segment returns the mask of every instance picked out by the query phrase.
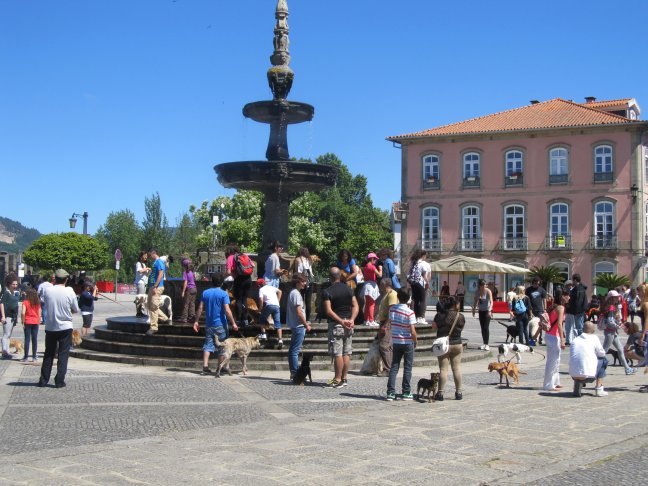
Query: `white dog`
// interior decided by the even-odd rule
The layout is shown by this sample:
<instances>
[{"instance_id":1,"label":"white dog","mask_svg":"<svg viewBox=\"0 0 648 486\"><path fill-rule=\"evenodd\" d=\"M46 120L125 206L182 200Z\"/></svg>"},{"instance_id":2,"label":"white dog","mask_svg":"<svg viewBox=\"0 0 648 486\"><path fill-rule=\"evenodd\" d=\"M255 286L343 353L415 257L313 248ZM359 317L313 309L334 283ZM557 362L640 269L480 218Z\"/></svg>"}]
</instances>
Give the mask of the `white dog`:
<instances>
[{"instance_id":1,"label":"white dog","mask_svg":"<svg viewBox=\"0 0 648 486\"><path fill-rule=\"evenodd\" d=\"M522 362L520 353L523 352L533 353L534 351L532 347L526 345L514 343L504 344L504 343L499 345L498 350L499 351L498 358L498 362L505 360L509 353L513 352L518 364Z\"/></svg>"},{"instance_id":2,"label":"white dog","mask_svg":"<svg viewBox=\"0 0 648 486\"><path fill-rule=\"evenodd\" d=\"M173 314L171 297L167 295L162 295L160 298L160 303L159 312L158 316L160 321L168 321L169 324L172 324L172 320ZM134 302L136 306L138 315L143 309L147 308L147 304L148 296L145 294L136 294Z\"/></svg>"},{"instance_id":3,"label":"white dog","mask_svg":"<svg viewBox=\"0 0 648 486\"><path fill-rule=\"evenodd\" d=\"M368 351L361 368L360 373L364 375L378 375L383 372L384 368L380 352L380 345L378 339L374 339L371 343Z\"/></svg>"}]
</instances>

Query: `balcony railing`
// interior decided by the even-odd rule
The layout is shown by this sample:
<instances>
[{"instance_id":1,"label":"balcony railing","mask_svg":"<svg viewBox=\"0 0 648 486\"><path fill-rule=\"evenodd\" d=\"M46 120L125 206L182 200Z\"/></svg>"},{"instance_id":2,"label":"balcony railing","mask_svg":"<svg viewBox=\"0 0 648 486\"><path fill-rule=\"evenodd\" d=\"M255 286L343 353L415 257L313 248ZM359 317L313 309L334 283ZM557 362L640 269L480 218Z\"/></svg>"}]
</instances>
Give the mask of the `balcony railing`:
<instances>
[{"instance_id":1,"label":"balcony railing","mask_svg":"<svg viewBox=\"0 0 648 486\"><path fill-rule=\"evenodd\" d=\"M443 248L441 239L423 239L418 241L420 248L429 252L441 252Z\"/></svg>"},{"instance_id":2,"label":"balcony railing","mask_svg":"<svg viewBox=\"0 0 648 486\"><path fill-rule=\"evenodd\" d=\"M598 250L617 250L618 248L617 235L596 235L590 237L590 248Z\"/></svg>"},{"instance_id":3,"label":"balcony railing","mask_svg":"<svg viewBox=\"0 0 648 486\"><path fill-rule=\"evenodd\" d=\"M437 177L429 177L426 179L424 179L423 184L423 188L426 189L440 189L440 179Z\"/></svg>"},{"instance_id":4,"label":"balcony railing","mask_svg":"<svg viewBox=\"0 0 648 486\"><path fill-rule=\"evenodd\" d=\"M612 182L614 178L614 173L612 172L597 172L595 173L594 174L594 182Z\"/></svg>"},{"instance_id":5,"label":"balcony railing","mask_svg":"<svg viewBox=\"0 0 648 486\"><path fill-rule=\"evenodd\" d=\"M462 251L483 252L483 238L460 238L458 241L458 250Z\"/></svg>"},{"instance_id":6,"label":"balcony railing","mask_svg":"<svg viewBox=\"0 0 648 486\"><path fill-rule=\"evenodd\" d=\"M572 243L571 235L567 233L562 234L549 235L545 239L545 249L550 250L556 250L569 251L573 250Z\"/></svg>"},{"instance_id":7,"label":"balcony railing","mask_svg":"<svg viewBox=\"0 0 648 486\"><path fill-rule=\"evenodd\" d=\"M479 188L480 186L480 177L478 176L468 176L463 178L463 187L466 188Z\"/></svg>"},{"instance_id":8,"label":"balcony railing","mask_svg":"<svg viewBox=\"0 0 648 486\"><path fill-rule=\"evenodd\" d=\"M549 177L549 184L564 184L568 183L568 174L550 174Z\"/></svg>"},{"instance_id":9,"label":"balcony railing","mask_svg":"<svg viewBox=\"0 0 648 486\"><path fill-rule=\"evenodd\" d=\"M521 174L513 174L505 177L505 187L518 186L522 186L523 184L523 175Z\"/></svg>"},{"instance_id":10,"label":"balcony railing","mask_svg":"<svg viewBox=\"0 0 648 486\"><path fill-rule=\"evenodd\" d=\"M500 250L509 251L526 251L528 247L526 237L511 237L507 238L501 238L499 243Z\"/></svg>"}]
</instances>

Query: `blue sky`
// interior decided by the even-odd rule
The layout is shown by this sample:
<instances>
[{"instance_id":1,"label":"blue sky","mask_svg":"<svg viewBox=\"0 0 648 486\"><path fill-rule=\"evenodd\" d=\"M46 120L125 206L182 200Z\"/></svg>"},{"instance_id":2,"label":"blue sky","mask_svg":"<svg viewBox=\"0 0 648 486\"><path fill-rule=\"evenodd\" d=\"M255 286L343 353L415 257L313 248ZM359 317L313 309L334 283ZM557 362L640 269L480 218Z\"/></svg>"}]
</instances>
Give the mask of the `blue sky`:
<instances>
[{"instance_id":1,"label":"blue sky","mask_svg":"<svg viewBox=\"0 0 648 486\"><path fill-rule=\"evenodd\" d=\"M272 51L275 0L0 0L0 163L3 192L0 214L44 232L67 231L71 212L89 211L89 231L94 233L111 211L129 208L142 219L144 198L158 191L170 224L193 204L231 192L219 187L212 166L222 162L264 159L269 128L244 119L241 112L244 103L272 98L265 77ZM315 105L314 122L289 128L290 156L313 158L329 151L338 155L354 173L364 173L376 205L386 208L400 197L400 151L384 138L526 105L531 99L636 98L648 119L648 69L645 32L648 4L645 0L604 0L484 1L288 0L292 63L296 76L289 99Z\"/></svg>"}]
</instances>

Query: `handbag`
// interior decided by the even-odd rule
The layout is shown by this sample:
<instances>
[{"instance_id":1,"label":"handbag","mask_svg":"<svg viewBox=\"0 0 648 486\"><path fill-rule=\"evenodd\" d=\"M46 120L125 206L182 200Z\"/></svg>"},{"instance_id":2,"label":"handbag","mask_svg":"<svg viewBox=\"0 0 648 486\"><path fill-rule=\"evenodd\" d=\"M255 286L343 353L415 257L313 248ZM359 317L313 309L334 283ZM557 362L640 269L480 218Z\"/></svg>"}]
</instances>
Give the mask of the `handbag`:
<instances>
[{"instance_id":1,"label":"handbag","mask_svg":"<svg viewBox=\"0 0 648 486\"><path fill-rule=\"evenodd\" d=\"M442 337L435 339L432 345L432 356L438 357L447 354L449 350L449 337L454 329L460 313L457 312L449 333L447 336Z\"/></svg>"}]
</instances>

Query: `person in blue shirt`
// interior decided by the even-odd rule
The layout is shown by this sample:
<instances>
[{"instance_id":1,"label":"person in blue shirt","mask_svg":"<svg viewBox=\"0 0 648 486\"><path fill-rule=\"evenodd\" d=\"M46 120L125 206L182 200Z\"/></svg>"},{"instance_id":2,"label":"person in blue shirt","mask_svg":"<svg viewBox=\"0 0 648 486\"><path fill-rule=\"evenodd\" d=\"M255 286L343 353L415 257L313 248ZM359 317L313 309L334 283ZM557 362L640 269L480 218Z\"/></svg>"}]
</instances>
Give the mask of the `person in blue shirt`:
<instances>
[{"instance_id":1,"label":"person in blue shirt","mask_svg":"<svg viewBox=\"0 0 648 486\"><path fill-rule=\"evenodd\" d=\"M233 331L238 331L238 327L231 312L229 294L222 288L224 281L224 275L221 273L216 273L212 275L212 288L208 289L203 292L197 312L193 328L195 333L199 333L199 320L204 308L206 313L205 322L205 339L203 347L203 375L212 374L209 365L209 358L211 353L215 353L218 359L219 364L223 362L225 358L223 347L216 347L214 337L217 336L219 341L224 341L229 336L228 325L228 320L232 327Z\"/></svg>"},{"instance_id":2,"label":"person in blue shirt","mask_svg":"<svg viewBox=\"0 0 648 486\"><path fill-rule=\"evenodd\" d=\"M166 264L158 255L157 249L153 248L149 250L149 259L154 262L151 273L149 274L147 306L149 313L150 327L146 334L150 336L158 332L158 321L160 317L160 303L161 297L164 291L164 283L166 268Z\"/></svg>"}]
</instances>

